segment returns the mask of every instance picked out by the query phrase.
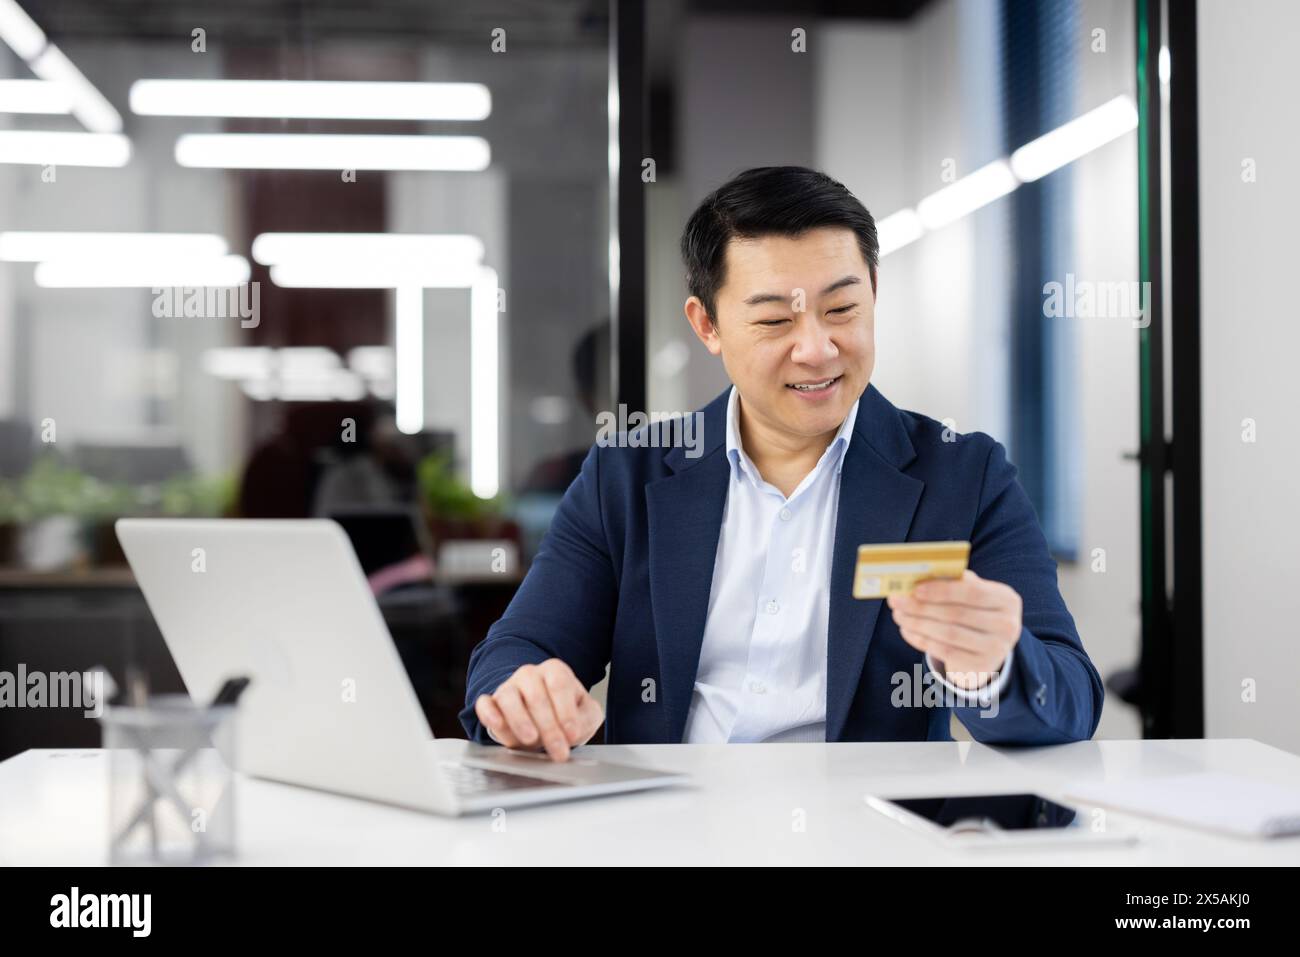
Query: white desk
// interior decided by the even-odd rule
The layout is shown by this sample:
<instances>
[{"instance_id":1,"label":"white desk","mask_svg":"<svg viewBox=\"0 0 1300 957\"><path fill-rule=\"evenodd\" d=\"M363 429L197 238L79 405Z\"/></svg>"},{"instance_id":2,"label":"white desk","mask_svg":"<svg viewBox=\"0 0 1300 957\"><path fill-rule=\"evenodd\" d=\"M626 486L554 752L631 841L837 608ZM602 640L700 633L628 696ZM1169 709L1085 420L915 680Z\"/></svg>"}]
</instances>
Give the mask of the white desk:
<instances>
[{"instance_id":1,"label":"white desk","mask_svg":"<svg viewBox=\"0 0 1300 957\"><path fill-rule=\"evenodd\" d=\"M633 760L692 773L696 786L507 811L504 831L494 830L491 816L448 819L257 780L238 781L239 840L242 864L894 864L941 865L979 862L1013 864L1300 865L1300 837L1263 842L1218 836L1110 813L1113 821L1137 825L1144 841L1132 847L979 852L949 850L865 807L862 795L1036 791L1052 798L1077 780L1151 778L1200 770L1223 771L1300 788L1300 757L1251 740L1183 740L1179 741L1100 741L1037 749L994 749L970 742L928 743L607 746L584 749L611 759ZM104 751L29 751L0 764L0 865L79 865L104 863L107 845L106 758ZM805 811L806 831L792 827L796 808ZM454 754L464 743L449 739L436 745Z\"/></svg>"}]
</instances>

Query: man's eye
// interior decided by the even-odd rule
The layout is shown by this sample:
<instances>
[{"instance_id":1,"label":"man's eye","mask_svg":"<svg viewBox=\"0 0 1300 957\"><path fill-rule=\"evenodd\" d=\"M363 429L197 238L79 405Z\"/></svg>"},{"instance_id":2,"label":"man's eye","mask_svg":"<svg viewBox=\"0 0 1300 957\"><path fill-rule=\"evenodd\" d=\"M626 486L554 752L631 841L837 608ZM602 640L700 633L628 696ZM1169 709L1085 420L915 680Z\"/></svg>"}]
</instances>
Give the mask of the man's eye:
<instances>
[{"instance_id":1,"label":"man's eye","mask_svg":"<svg viewBox=\"0 0 1300 957\"><path fill-rule=\"evenodd\" d=\"M857 307L857 303L855 303L829 310L829 314L844 314L851 311Z\"/></svg>"},{"instance_id":2,"label":"man's eye","mask_svg":"<svg viewBox=\"0 0 1300 957\"><path fill-rule=\"evenodd\" d=\"M759 325L772 327L781 325L789 321L788 319L772 319L768 320L762 320L758 322Z\"/></svg>"}]
</instances>

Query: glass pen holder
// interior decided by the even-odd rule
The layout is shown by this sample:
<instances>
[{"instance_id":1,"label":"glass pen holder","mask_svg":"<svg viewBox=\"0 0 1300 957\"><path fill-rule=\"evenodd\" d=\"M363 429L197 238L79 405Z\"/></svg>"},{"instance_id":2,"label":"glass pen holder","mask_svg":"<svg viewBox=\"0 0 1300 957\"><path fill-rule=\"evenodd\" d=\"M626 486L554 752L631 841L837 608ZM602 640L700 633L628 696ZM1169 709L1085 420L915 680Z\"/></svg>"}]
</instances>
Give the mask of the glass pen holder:
<instances>
[{"instance_id":1,"label":"glass pen holder","mask_svg":"<svg viewBox=\"0 0 1300 957\"><path fill-rule=\"evenodd\" d=\"M109 817L110 863L116 865L150 864L181 865L214 863L234 858L236 827L234 783L235 705L197 706L185 695L152 696L144 707L107 707L101 718L104 748L109 750Z\"/></svg>"}]
</instances>

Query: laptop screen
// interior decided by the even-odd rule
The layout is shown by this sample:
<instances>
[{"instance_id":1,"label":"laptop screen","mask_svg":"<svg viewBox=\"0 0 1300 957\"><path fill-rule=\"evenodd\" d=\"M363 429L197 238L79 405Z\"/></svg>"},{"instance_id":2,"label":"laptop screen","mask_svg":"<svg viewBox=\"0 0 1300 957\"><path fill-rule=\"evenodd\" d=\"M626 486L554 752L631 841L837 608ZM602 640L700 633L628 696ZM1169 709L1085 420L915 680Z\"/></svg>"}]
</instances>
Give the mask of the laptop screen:
<instances>
[{"instance_id":1,"label":"laptop screen","mask_svg":"<svg viewBox=\"0 0 1300 957\"><path fill-rule=\"evenodd\" d=\"M340 525L350 540L364 572L368 577L379 571L425 553L421 536L417 529L418 514L413 510L395 508L331 512L328 516Z\"/></svg>"}]
</instances>

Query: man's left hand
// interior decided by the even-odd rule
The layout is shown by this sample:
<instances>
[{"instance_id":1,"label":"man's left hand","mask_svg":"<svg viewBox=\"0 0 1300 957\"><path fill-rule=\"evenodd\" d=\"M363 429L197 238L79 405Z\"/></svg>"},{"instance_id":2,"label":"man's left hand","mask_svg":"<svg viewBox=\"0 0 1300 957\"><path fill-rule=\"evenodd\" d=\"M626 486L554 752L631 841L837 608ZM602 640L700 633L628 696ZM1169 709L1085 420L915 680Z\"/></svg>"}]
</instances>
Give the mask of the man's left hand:
<instances>
[{"instance_id":1,"label":"man's left hand","mask_svg":"<svg viewBox=\"0 0 1300 957\"><path fill-rule=\"evenodd\" d=\"M1008 585L982 578L968 568L960 579L933 579L920 583L910 595L890 595L887 601L905 641L922 652L928 653L950 682L964 689L974 690L991 682L993 673L1001 669L1022 633L1022 600L1016 591Z\"/></svg>"}]
</instances>

